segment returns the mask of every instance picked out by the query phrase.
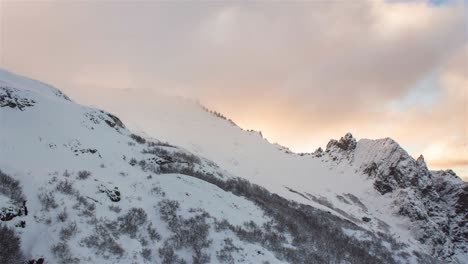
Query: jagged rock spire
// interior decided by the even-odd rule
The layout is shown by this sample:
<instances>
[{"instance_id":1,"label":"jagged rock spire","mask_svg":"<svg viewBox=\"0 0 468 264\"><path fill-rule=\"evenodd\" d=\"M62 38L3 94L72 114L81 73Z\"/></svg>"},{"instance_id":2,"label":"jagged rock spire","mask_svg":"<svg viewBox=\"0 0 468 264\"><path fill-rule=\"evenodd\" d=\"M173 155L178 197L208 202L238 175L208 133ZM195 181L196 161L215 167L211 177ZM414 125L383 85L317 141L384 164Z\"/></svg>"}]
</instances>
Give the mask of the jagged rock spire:
<instances>
[{"instance_id":1,"label":"jagged rock spire","mask_svg":"<svg viewBox=\"0 0 468 264\"><path fill-rule=\"evenodd\" d=\"M312 153L315 157L322 157L324 153L323 149L320 147Z\"/></svg>"},{"instance_id":2,"label":"jagged rock spire","mask_svg":"<svg viewBox=\"0 0 468 264\"><path fill-rule=\"evenodd\" d=\"M427 167L425 161L424 156L421 154L416 161L416 162L419 166L426 167Z\"/></svg>"},{"instance_id":3,"label":"jagged rock spire","mask_svg":"<svg viewBox=\"0 0 468 264\"><path fill-rule=\"evenodd\" d=\"M356 148L357 142L356 140L351 133L347 133L344 137L341 137L339 141L333 139L329 141L326 148L328 152L329 151L334 148L337 148L341 150L348 151L353 150Z\"/></svg>"}]
</instances>

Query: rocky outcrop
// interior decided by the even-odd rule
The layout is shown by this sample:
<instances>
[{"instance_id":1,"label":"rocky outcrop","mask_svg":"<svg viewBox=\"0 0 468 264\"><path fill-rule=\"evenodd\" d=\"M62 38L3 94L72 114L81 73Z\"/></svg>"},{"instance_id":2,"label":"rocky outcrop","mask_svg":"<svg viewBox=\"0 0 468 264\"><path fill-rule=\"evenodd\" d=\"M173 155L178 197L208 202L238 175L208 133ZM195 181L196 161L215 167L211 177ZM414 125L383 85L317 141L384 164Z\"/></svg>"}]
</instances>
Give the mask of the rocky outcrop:
<instances>
[{"instance_id":1,"label":"rocky outcrop","mask_svg":"<svg viewBox=\"0 0 468 264\"><path fill-rule=\"evenodd\" d=\"M320 147L311 154L315 157L322 157L324 154L324 152L322 148Z\"/></svg>"},{"instance_id":2,"label":"rocky outcrop","mask_svg":"<svg viewBox=\"0 0 468 264\"><path fill-rule=\"evenodd\" d=\"M17 109L23 112L26 108L34 106L36 102L34 100L26 98L20 97L18 94L14 93L18 90L13 88L7 87L0 87L0 107L8 107L13 109Z\"/></svg>"},{"instance_id":3,"label":"rocky outcrop","mask_svg":"<svg viewBox=\"0 0 468 264\"><path fill-rule=\"evenodd\" d=\"M121 194L118 188L119 187L114 187L114 189L109 189L106 187L102 185L101 184L98 188L99 192L104 193L105 193L112 202L119 202L121 199Z\"/></svg>"},{"instance_id":4,"label":"rocky outcrop","mask_svg":"<svg viewBox=\"0 0 468 264\"><path fill-rule=\"evenodd\" d=\"M352 162L367 176L374 181L374 188L382 195L390 195L394 200L394 204L398 214L408 217L414 224L414 229L417 239L424 244L429 245L432 249L433 255L451 261L454 254L458 251L467 252L468 229L466 225L467 207L467 184L452 172L431 172L427 167L422 154L417 160L413 158L392 139L387 138L379 140L362 140L358 142L355 150L352 155Z\"/></svg>"},{"instance_id":5,"label":"rocky outcrop","mask_svg":"<svg viewBox=\"0 0 468 264\"><path fill-rule=\"evenodd\" d=\"M446 171L441 171L431 172L434 176L434 189L439 195L441 201L446 205L447 215L450 221L449 222L446 231L451 235L451 239L455 246L455 249L468 254L468 183L463 181L451 170Z\"/></svg>"},{"instance_id":6,"label":"rocky outcrop","mask_svg":"<svg viewBox=\"0 0 468 264\"><path fill-rule=\"evenodd\" d=\"M357 143L356 139L355 139L351 133L347 133L345 136L340 138L340 140L331 139L328 143L326 147L325 153L329 156L331 160L336 161L338 162L342 160L346 160L351 161L354 154L354 150L356 149Z\"/></svg>"},{"instance_id":7,"label":"rocky outcrop","mask_svg":"<svg viewBox=\"0 0 468 264\"><path fill-rule=\"evenodd\" d=\"M26 201L24 201L22 206L18 207L12 206L6 208L2 208L0 212L0 221L9 221L19 216L27 216L28 214L28 210L26 205Z\"/></svg>"},{"instance_id":8,"label":"rocky outcrop","mask_svg":"<svg viewBox=\"0 0 468 264\"><path fill-rule=\"evenodd\" d=\"M35 259L30 260L26 263L31 264L43 264L44 262L44 258L38 258L37 260Z\"/></svg>"},{"instance_id":9,"label":"rocky outcrop","mask_svg":"<svg viewBox=\"0 0 468 264\"><path fill-rule=\"evenodd\" d=\"M353 137L351 133L347 133L346 135L339 140L331 139L327 145L326 150L327 152L340 151L351 151L355 149L357 144L357 140Z\"/></svg>"},{"instance_id":10,"label":"rocky outcrop","mask_svg":"<svg viewBox=\"0 0 468 264\"><path fill-rule=\"evenodd\" d=\"M468 183L464 182L451 170L434 172L429 170L422 155L416 160L412 157L396 142L389 138L374 140L363 139L357 142L349 132L339 140L332 140L328 143L325 155L334 162L346 161L373 181L373 186L378 193L391 197L397 214L408 217L413 224L413 230L417 239L422 243L431 247L433 255L451 262L456 260L452 257L459 253L468 253Z\"/></svg>"}]
</instances>

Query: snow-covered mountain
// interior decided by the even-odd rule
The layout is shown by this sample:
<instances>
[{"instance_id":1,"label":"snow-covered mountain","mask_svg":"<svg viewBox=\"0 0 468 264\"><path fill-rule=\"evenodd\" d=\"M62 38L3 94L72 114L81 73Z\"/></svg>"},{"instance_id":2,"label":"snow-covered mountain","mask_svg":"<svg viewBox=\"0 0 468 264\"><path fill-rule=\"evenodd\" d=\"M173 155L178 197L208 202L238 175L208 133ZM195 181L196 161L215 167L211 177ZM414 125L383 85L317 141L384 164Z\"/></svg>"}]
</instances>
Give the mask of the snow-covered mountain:
<instances>
[{"instance_id":1,"label":"snow-covered mountain","mask_svg":"<svg viewBox=\"0 0 468 264\"><path fill-rule=\"evenodd\" d=\"M307 154L295 154L283 147L268 142L257 132L243 130L233 123L189 100L167 97L142 102L140 95L116 97L112 104L123 104L133 110L120 113L110 105L104 105L125 120L107 112L75 103L60 91L46 84L0 70L0 217L2 224L0 231L0 262L13 263L26 259L36 263L179 263L468 263L468 229L467 225L468 185L450 171L429 171L422 157L415 160L392 139L356 140L350 133L338 140L330 140L326 149ZM126 121L139 132L126 128ZM21 242L17 248L15 237L19 237Z\"/></svg>"}]
</instances>

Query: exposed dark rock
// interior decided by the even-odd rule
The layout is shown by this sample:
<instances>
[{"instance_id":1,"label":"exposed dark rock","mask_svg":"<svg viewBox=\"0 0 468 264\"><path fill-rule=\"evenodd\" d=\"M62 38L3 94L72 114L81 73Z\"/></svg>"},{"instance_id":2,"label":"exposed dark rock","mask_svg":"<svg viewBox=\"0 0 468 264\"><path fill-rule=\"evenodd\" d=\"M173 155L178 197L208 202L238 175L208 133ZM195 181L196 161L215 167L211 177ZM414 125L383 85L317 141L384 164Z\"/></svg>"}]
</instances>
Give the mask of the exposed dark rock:
<instances>
[{"instance_id":1,"label":"exposed dark rock","mask_svg":"<svg viewBox=\"0 0 468 264\"><path fill-rule=\"evenodd\" d=\"M422 155L420 155L416 161L417 165L421 167L427 167L426 163L425 162L424 156Z\"/></svg>"},{"instance_id":2,"label":"exposed dark rock","mask_svg":"<svg viewBox=\"0 0 468 264\"><path fill-rule=\"evenodd\" d=\"M120 128L124 129L125 127L122 121L117 117L109 113L102 111L100 112L104 114L110 119L105 119L106 124L113 128L117 127Z\"/></svg>"},{"instance_id":3,"label":"exposed dark rock","mask_svg":"<svg viewBox=\"0 0 468 264\"><path fill-rule=\"evenodd\" d=\"M355 149L357 144L357 140L353 137L351 133L348 133L338 141L334 139L330 140L326 147L327 151L330 151L334 149L339 149L343 151L351 151Z\"/></svg>"},{"instance_id":4,"label":"exposed dark rock","mask_svg":"<svg viewBox=\"0 0 468 264\"><path fill-rule=\"evenodd\" d=\"M377 163L373 162L371 164L364 169L364 173L367 174L367 175L373 177L371 176L376 176L378 169Z\"/></svg>"},{"instance_id":5,"label":"exposed dark rock","mask_svg":"<svg viewBox=\"0 0 468 264\"><path fill-rule=\"evenodd\" d=\"M457 195L456 209L456 213L459 214L464 214L466 215L468 211L468 184L465 184L465 186Z\"/></svg>"},{"instance_id":6,"label":"exposed dark rock","mask_svg":"<svg viewBox=\"0 0 468 264\"><path fill-rule=\"evenodd\" d=\"M9 221L19 216L25 216L28 214L28 210L26 206L26 201L24 201L22 206L18 207L11 206L7 208L2 208L0 212L0 220L3 221Z\"/></svg>"},{"instance_id":7,"label":"exposed dark rock","mask_svg":"<svg viewBox=\"0 0 468 264\"><path fill-rule=\"evenodd\" d=\"M15 225L15 227L24 228L26 227L26 221L23 220L19 222Z\"/></svg>"},{"instance_id":8,"label":"exposed dark rock","mask_svg":"<svg viewBox=\"0 0 468 264\"><path fill-rule=\"evenodd\" d=\"M55 95L56 95L61 98L65 99L66 101L70 101L71 103L71 99L69 97L59 90L54 88L51 88L55 91L53 91Z\"/></svg>"},{"instance_id":9,"label":"exposed dark rock","mask_svg":"<svg viewBox=\"0 0 468 264\"><path fill-rule=\"evenodd\" d=\"M0 87L0 107L5 107L16 108L22 111L24 111L26 108L34 106L36 102L34 100L26 98L21 98L19 95L15 94L19 91L18 90L13 88L7 87Z\"/></svg>"},{"instance_id":10,"label":"exposed dark rock","mask_svg":"<svg viewBox=\"0 0 468 264\"><path fill-rule=\"evenodd\" d=\"M155 158L155 162L160 165L168 164L171 163L175 162L173 158L169 156L160 156L162 157Z\"/></svg>"},{"instance_id":11,"label":"exposed dark rock","mask_svg":"<svg viewBox=\"0 0 468 264\"><path fill-rule=\"evenodd\" d=\"M312 156L318 157L322 157L324 154L324 152L322 148L320 147L312 153L314 155Z\"/></svg>"},{"instance_id":12,"label":"exposed dark rock","mask_svg":"<svg viewBox=\"0 0 468 264\"><path fill-rule=\"evenodd\" d=\"M371 220L371 218L366 217L362 217L362 221L366 222L370 222Z\"/></svg>"},{"instance_id":13,"label":"exposed dark rock","mask_svg":"<svg viewBox=\"0 0 468 264\"><path fill-rule=\"evenodd\" d=\"M377 191L383 195L385 195L385 194L393 191L393 188L390 186L391 185L380 180L376 180L374 183L374 187Z\"/></svg>"},{"instance_id":14,"label":"exposed dark rock","mask_svg":"<svg viewBox=\"0 0 468 264\"><path fill-rule=\"evenodd\" d=\"M119 202L121 199L121 194L118 188L119 187L114 187L114 189L110 190L105 187L102 185L98 187L98 190L103 193L107 193L106 194L112 202Z\"/></svg>"},{"instance_id":15,"label":"exposed dark rock","mask_svg":"<svg viewBox=\"0 0 468 264\"><path fill-rule=\"evenodd\" d=\"M44 260L45 262L44 258L38 258L37 260L35 259L30 260L29 259L28 264L44 264Z\"/></svg>"},{"instance_id":16,"label":"exposed dark rock","mask_svg":"<svg viewBox=\"0 0 468 264\"><path fill-rule=\"evenodd\" d=\"M3 221L9 221L18 216L18 212L17 208L11 207L7 207L9 208L2 208L2 210L0 212L0 220Z\"/></svg>"},{"instance_id":17,"label":"exposed dark rock","mask_svg":"<svg viewBox=\"0 0 468 264\"><path fill-rule=\"evenodd\" d=\"M458 251L468 252L468 229L467 225L468 187L452 172L430 172L427 167L422 155L416 161L394 141L390 139L383 139L365 143L368 149L384 155L376 156L364 156L367 162L362 165L362 172L374 180L374 188L382 195L391 193L398 214L408 217L418 229L416 237L420 242L431 247L434 256L448 260ZM332 145L331 149L336 149L336 145Z\"/></svg>"},{"instance_id":18,"label":"exposed dark rock","mask_svg":"<svg viewBox=\"0 0 468 264\"><path fill-rule=\"evenodd\" d=\"M78 153L84 154L88 153L93 154L97 153L99 151L96 149L92 149L88 148L90 149L84 149L74 150L75 154L76 155L80 154Z\"/></svg>"}]
</instances>

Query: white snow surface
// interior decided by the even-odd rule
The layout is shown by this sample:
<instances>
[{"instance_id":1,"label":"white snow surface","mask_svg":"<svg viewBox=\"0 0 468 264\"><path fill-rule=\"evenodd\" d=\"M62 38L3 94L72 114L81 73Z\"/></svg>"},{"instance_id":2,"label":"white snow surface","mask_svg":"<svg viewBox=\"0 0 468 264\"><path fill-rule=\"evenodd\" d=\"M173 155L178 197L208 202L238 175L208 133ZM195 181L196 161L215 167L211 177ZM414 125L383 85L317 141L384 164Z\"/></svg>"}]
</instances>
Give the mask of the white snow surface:
<instances>
[{"instance_id":1,"label":"white snow surface","mask_svg":"<svg viewBox=\"0 0 468 264\"><path fill-rule=\"evenodd\" d=\"M147 154L141 153L142 147L130 139L131 132L125 128L111 127L106 122L115 122L107 113L95 108L82 106L71 101L58 90L46 84L0 70L0 87L13 88L16 94L34 101L34 105L20 110L9 107L0 107L0 169L20 181L28 200L29 215L24 218L29 226L20 231L23 249L32 259L42 256L50 260L56 259L49 249L60 242L57 235L68 222L57 221L57 211L45 212L36 197L42 193L52 193L61 208L66 208L70 219L78 219L78 235L70 239L69 244L74 249L74 257L92 263L143 263L147 261L139 254L144 246L122 235L118 242L127 250L123 256L89 255L89 249L82 246L81 239L91 234L88 218L80 217L72 208L77 202L73 196L54 191L55 185L67 179L82 195L96 200L96 220L116 220L118 214L108 209L114 203L96 189L101 184L110 189L118 185L123 199L117 204L124 211L132 207L143 208L148 214L148 219L163 237L167 234L166 224L160 219L156 204L164 198L179 201L182 214L189 217L191 208L201 208L218 220L227 219L233 226L252 221L261 225L269 220L256 205L242 197L236 196L202 180L178 174L154 175L129 164L130 159L147 159ZM230 177L242 177L283 197L327 211L372 232L384 232L407 244L409 250L428 252L429 248L416 239L411 221L397 213L394 194L383 195L375 190L372 179L363 173L363 167L373 162L391 162L393 151L399 145L391 139L373 140L362 139L358 141L352 158L332 160L329 156L297 155L272 144L255 132L248 132L207 112L195 102L183 98L161 95L143 96L136 91L114 95L114 99L100 106L122 119L123 123L146 137L168 142L203 158L204 169L214 173L221 172ZM225 231L218 232L212 231L209 238L213 240L209 252L218 252L225 238L232 237L235 245L245 249L234 256L237 263L281 263L273 253L255 244L247 244ZM77 179L80 170L90 170L91 176L85 180ZM366 235L347 230L347 234L364 240ZM178 254L190 261L190 250ZM153 193L156 186L165 192L165 196ZM152 259L158 263L158 253L153 250ZM0 195L0 203L7 205L6 198ZM207 165L207 160L213 161L219 167ZM161 246L157 241L152 243L153 248ZM460 255L459 260L462 264L466 256ZM211 263L218 263L213 254ZM373 219L369 222L363 221L364 217ZM413 257L407 262L416 262ZM97 150L93 154L87 150Z\"/></svg>"},{"instance_id":2,"label":"white snow surface","mask_svg":"<svg viewBox=\"0 0 468 264\"><path fill-rule=\"evenodd\" d=\"M372 140L365 139L358 141L354 162L334 162L326 158L316 158L308 155L302 156L290 153L262 138L258 132L248 132L207 112L194 101L179 97L166 96L161 94L155 95L147 102L136 90L122 95L103 107L117 114L132 128L164 141L172 142L213 161L221 167L236 176L243 177L284 197L328 211L345 218L343 215L323 205L305 198L295 193L288 191L287 187L302 193L308 193L325 199L339 209L360 220L363 216L382 220L391 226L390 232L415 248L425 247L414 240L410 230L411 224L407 219L396 214L393 205L393 197L380 195L373 187L373 181L362 173L361 165L387 158L389 153L397 144L392 139ZM353 194L365 205L367 211L352 203L348 204L339 200L336 196L345 196L349 193ZM380 230L375 220L369 223L358 221L359 226L375 231Z\"/></svg>"}]
</instances>

